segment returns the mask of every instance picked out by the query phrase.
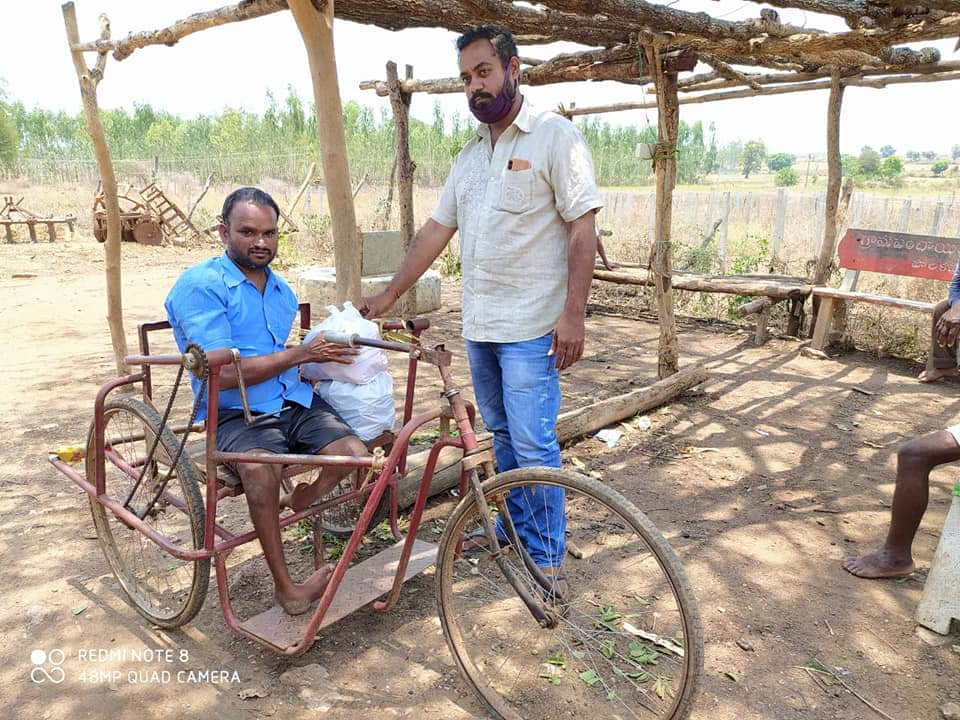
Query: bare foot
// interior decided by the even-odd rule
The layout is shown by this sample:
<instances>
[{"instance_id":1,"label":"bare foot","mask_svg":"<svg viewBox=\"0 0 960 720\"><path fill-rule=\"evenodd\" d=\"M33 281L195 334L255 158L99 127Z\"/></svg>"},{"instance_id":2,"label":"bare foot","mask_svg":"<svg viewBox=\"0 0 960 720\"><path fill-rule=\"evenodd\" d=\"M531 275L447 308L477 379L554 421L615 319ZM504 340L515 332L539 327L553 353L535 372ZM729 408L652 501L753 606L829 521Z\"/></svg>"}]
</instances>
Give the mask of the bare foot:
<instances>
[{"instance_id":1,"label":"bare foot","mask_svg":"<svg viewBox=\"0 0 960 720\"><path fill-rule=\"evenodd\" d=\"M910 575L916 568L909 554L892 553L884 548L878 551L857 557L847 557L842 564L843 568L855 576L868 579L890 578Z\"/></svg>"},{"instance_id":2,"label":"bare foot","mask_svg":"<svg viewBox=\"0 0 960 720\"><path fill-rule=\"evenodd\" d=\"M946 377L955 377L960 376L960 369L954 367L950 368L926 368L918 377L918 381L922 383L932 383Z\"/></svg>"},{"instance_id":3,"label":"bare foot","mask_svg":"<svg viewBox=\"0 0 960 720\"><path fill-rule=\"evenodd\" d=\"M334 565L327 564L313 573L307 581L302 584L294 585L291 593L282 595L279 591L275 592L275 599L283 608L288 615L299 615L308 611L312 603L322 595L334 570Z\"/></svg>"}]
</instances>

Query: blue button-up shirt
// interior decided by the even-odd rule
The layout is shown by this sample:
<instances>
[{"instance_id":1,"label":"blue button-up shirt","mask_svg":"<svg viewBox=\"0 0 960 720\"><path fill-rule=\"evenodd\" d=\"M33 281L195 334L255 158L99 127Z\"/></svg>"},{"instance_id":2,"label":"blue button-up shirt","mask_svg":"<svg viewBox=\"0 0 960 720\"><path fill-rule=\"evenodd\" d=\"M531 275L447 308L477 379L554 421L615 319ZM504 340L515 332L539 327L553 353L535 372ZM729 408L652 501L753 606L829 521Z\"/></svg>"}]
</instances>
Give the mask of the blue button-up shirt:
<instances>
[{"instance_id":1,"label":"blue button-up shirt","mask_svg":"<svg viewBox=\"0 0 960 720\"><path fill-rule=\"evenodd\" d=\"M296 296L286 282L267 269L267 281L263 294L225 254L202 262L186 270L177 280L166 299L165 308L178 346L182 353L190 342L198 344L206 351L222 348L237 348L242 357L259 356L282 351L298 309ZM300 380L297 368L290 368L277 376L246 388L251 411L262 413L273 413L279 411L287 399L308 408L312 400L312 390L308 384ZM241 397L237 388L219 392L219 408L224 409L242 409ZM190 375L195 398L200 389L200 381ZM198 413L197 420L206 418L205 399Z\"/></svg>"},{"instance_id":2,"label":"blue button-up shirt","mask_svg":"<svg viewBox=\"0 0 960 720\"><path fill-rule=\"evenodd\" d=\"M949 291L948 296L951 307L960 300L960 262L958 262L953 278L949 285Z\"/></svg>"}]
</instances>

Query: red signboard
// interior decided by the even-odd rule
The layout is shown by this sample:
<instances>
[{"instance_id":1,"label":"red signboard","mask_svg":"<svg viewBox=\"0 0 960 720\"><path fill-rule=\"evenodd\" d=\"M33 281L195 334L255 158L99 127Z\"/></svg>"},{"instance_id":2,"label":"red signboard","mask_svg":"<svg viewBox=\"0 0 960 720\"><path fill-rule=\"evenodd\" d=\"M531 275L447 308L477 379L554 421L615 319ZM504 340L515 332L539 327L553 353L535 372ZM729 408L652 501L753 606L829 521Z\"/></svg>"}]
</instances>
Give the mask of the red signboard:
<instances>
[{"instance_id":1,"label":"red signboard","mask_svg":"<svg viewBox=\"0 0 960 720\"><path fill-rule=\"evenodd\" d=\"M960 256L960 238L947 238L850 228L841 241L838 249L839 263L842 268L945 281L951 281Z\"/></svg>"}]
</instances>

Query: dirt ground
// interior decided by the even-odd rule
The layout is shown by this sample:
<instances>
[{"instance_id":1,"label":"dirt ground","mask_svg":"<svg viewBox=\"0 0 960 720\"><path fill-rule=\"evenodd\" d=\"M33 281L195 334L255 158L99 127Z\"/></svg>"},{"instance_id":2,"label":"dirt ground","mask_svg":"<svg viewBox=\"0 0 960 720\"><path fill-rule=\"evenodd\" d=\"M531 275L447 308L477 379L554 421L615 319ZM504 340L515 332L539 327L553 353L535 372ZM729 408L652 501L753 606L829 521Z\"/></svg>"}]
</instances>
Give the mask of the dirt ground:
<instances>
[{"instance_id":1,"label":"dirt ground","mask_svg":"<svg viewBox=\"0 0 960 720\"><path fill-rule=\"evenodd\" d=\"M912 617L948 506L952 470L934 473L930 507L915 544L919 572L904 581L863 582L840 570L841 557L871 548L883 537L892 493L896 448L905 438L954 423L958 385L922 386L914 382L919 366L849 354L827 362L802 358L796 341L776 339L756 349L742 330L682 321L681 355L685 362L709 360L713 377L702 389L650 414L649 430L632 424L613 450L592 437L565 448L565 461L595 471L646 511L678 550L699 599L707 643L704 677L692 717L702 720L789 718L871 718L876 713L842 687L822 689L799 667L815 659L836 672L864 698L897 720L939 717L942 702L960 699L956 683L960 657L949 645L933 648L915 637ZM95 389L114 373L105 316L102 249L90 239L50 244L0 246L0 320L10 344L0 375L0 702L5 717L44 719L118 717L248 718L351 717L482 718L484 713L459 677L441 636L429 573L409 582L397 611L385 616L366 609L326 630L306 656L288 661L230 633L222 620L213 586L200 616L179 632L154 629L126 605L99 549L84 494L46 463L46 450L81 440L89 423ZM651 319L617 317L594 305L585 359L563 377L566 409L655 377L657 326ZM163 297L179 271L216 251L128 246L124 246L126 327L161 316ZM445 338L462 359L456 286L447 283L444 310L433 314L430 338ZM260 559L237 555L233 591L257 595L270 586ZM312 671L317 694L300 693L278 680L284 670L318 664ZM128 657L148 649L172 651L152 663ZM63 683L54 671L55 650L63 652ZM430 509L442 517L449 500ZM114 650L112 661L96 659Z\"/></svg>"}]
</instances>

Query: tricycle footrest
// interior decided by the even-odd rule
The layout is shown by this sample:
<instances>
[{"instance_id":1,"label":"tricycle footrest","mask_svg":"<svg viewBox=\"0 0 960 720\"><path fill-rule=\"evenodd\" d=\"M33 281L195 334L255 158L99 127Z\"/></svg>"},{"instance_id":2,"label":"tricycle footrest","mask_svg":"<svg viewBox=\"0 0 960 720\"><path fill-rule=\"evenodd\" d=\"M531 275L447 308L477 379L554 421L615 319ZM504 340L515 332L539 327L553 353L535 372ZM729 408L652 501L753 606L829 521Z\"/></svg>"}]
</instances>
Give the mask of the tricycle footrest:
<instances>
[{"instance_id":1,"label":"tricycle footrest","mask_svg":"<svg viewBox=\"0 0 960 720\"><path fill-rule=\"evenodd\" d=\"M320 625L321 630L379 598L391 589L398 565L404 540L350 568L346 573ZM255 636L263 643L282 651L299 643L314 612L293 616L287 615L278 604L269 609L241 623L241 628L248 633ZM434 564L438 548L435 544L424 542L417 539L414 544L404 577L405 582Z\"/></svg>"}]
</instances>

